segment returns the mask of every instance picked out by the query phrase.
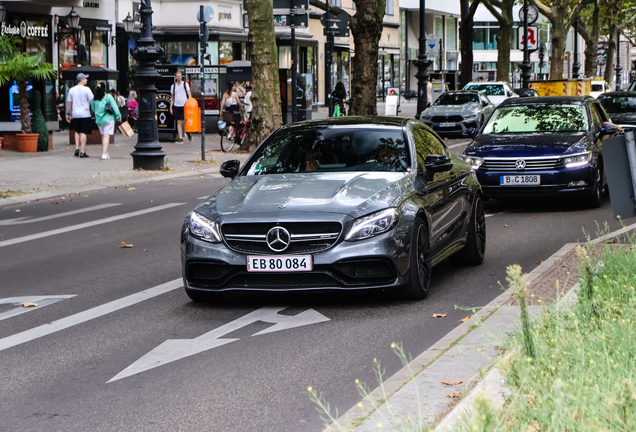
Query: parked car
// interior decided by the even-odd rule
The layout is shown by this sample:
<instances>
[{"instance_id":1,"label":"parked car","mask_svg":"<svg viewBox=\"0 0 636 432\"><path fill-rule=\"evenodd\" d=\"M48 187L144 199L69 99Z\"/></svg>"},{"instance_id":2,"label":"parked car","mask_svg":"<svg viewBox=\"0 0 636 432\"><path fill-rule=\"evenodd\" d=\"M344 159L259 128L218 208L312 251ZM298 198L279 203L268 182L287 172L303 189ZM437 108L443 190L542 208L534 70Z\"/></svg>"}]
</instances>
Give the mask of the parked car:
<instances>
[{"instance_id":1,"label":"parked car","mask_svg":"<svg viewBox=\"0 0 636 432\"><path fill-rule=\"evenodd\" d=\"M428 125L436 132L441 135L456 134L463 134L468 128L475 128L479 129L494 109L494 105L479 91L469 90L471 91L453 91L442 93L435 101L432 106L423 111L420 116L420 120Z\"/></svg>"},{"instance_id":2,"label":"parked car","mask_svg":"<svg viewBox=\"0 0 636 432\"><path fill-rule=\"evenodd\" d=\"M407 299L425 298L430 286L432 266L449 256L456 262L479 264L484 258L486 239L484 211L481 189L469 164L452 154L437 135L421 122L413 119L373 117L342 117L293 124L282 127L267 138L240 168L238 160L223 162L220 173L233 181L204 200L185 218L181 235L181 255L185 291L194 301L203 301L230 291L285 291L377 289L390 290Z\"/></svg>"},{"instance_id":3,"label":"parked car","mask_svg":"<svg viewBox=\"0 0 636 432\"><path fill-rule=\"evenodd\" d=\"M601 81L595 80L591 82L591 87L590 96L597 98L602 94L611 91L611 87L609 85L606 81Z\"/></svg>"},{"instance_id":4,"label":"parked car","mask_svg":"<svg viewBox=\"0 0 636 432\"><path fill-rule=\"evenodd\" d=\"M614 123L621 125L636 125L636 91L620 91L616 92L608 92L603 94L598 97L598 100L611 118Z\"/></svg>"},{"instance_id":5,"label":"parked car","mask_svg":"<svg viewBox=\"0 0 636 432\"><path fill-rule=\"evenodd\" d=\"M590 96L560 96L552 97L509 99L498 106L482 130L465 150L462 157L473 166L486 198L514 198L548 196L570 196L584 198L593 207L601 206L602 192L606 184L603 162L602 141L605 137L615 134L618 130L612 125L603 124L610 120L601 104Z\"/></svg>"},{"instance_id":6,"label":"parked car","mask_svg":"<svg viewBox=\"0 0 636 432\"><path fill-rule=\"evenodd\" d=\"M536 90L528 88L520 88L514 90L516 94L520 97L538 97L540 96L538 92Z\"/></svg>"},{"instance_id":7,"label":"parked car","mask_svg":"<svg viewBox=\"0 0 636 432\"><path fill-rule=\"evenodd\" d=\"M471 82L465 85L464 90L474 90L483 92L493 105L497 105L509 98L515 98L519 97L512 89L507 82Z\"/></svg>"}]
</instances>

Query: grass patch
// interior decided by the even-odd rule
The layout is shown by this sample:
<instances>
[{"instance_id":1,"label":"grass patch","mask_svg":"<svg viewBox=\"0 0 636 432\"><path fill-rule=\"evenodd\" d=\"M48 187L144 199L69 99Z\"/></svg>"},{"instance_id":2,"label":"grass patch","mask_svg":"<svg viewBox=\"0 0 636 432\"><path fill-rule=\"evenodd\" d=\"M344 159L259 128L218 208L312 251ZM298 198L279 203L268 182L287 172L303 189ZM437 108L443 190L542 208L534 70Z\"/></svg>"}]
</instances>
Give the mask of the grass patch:
<instances>
[{"instance_id":1,"label":"grass patch","mask_svg":"<svg viewBox=\"0 0 636 432\"><path fill-rule=\"evenodd\" d=\"M511 393L502 409L493 407L485 394L475 398L472 411L456 426L455 431L596 431L636 431L636 340L633 336L636 316L636 238L632 234L627 245L603 244L599 249L578 247L577 254L581 271L580 289L577 302L569 306L556 304L546 308L544 313L533 320L524 317L522 300L522 330L511 337L508 346L515 353L499 365ZM519 269L509 268L509 280L519 300L524 297L525 283Z\"/></svg>"},{"instance_id":2,"label":"grass patch","mask_svg":"<svg viewBox=\"0 0 636 432\"><path fill-rule=\"evenodd\" d=\"M22 195L27 193L20 190L8 190L0 192L0 199L10 198L10 197Z\"/></svg>"}]
</instances>

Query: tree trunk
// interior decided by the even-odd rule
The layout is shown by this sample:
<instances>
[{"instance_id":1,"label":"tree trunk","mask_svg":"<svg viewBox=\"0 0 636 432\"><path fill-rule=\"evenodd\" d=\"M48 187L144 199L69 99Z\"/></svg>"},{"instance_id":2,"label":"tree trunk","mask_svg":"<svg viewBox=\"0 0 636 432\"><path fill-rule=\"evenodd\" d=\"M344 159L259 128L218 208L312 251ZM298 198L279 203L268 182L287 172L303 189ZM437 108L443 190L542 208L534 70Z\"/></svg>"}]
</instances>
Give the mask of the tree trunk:
<instances>
[{"instance_id":1,"label":"tree trunk","mask_svg":"<svg viewBox=\"0 0 636 432\"><path fill-rule=\"evenodd\" d=\"M268 136L282 126L281 100L279 84L278 59L278 53L273 18L273 5L272 0L265 1L261 0L247 0L249 27L248 39L251 44L252 88L251 102L253 107L250 126L240 150L250 152Z\"/></svg>"},{"instance_id":2,"label":"tree trunk","mask_svg":"<svg viewBox=\"0 0 636 432\"><path fill-rule=\"evenodd\" d=\"M356 13L351 17L350 26L355 46L355 55L353 59L352 74L350 115L377 115L376 89L378 74L378 58L379 42L382 34L383 20L386 4L385 0L356 0Z\"/></svg>"},{"instance_id":3,"label":"tree trunk","mask_svg":"<svg viewBox=\"0 0 636 432\"><path fill-rule=\"evenodd\" d=\"M473 73L473 19L476 6L472 9L468 0L460 0L461 15L461 19L459 31L461 44L461 67L460 84L459 88L463 89L466 84L472 81ZM473 0L473 3L481 1L479 0Z\"/></svg>"},{"instance_id":4,"label":"tree trunk","mask_svg":"<svg viewBox=\"0 0 636 432\"><path fill-rule=\"evenodd\" d=\"M600 34L600 22L599 18L600 12L598 1L595 1L594 10L592 16L592 27L589 43L586 39L585 60L585 77L590 78L596 76L597 68L598 42Z\"/></svg>"},{"instance_id":5,"label":"tree trunk","mask_svg":"<svg viewBox=\"0 0 636 432\"><path fill-rule=\"evenodd\" d=\"M555 80L563 79L564 66L564 49L568 31L569 29L565 27L565 18L564 9L560 7L555 7L551 9L555 19L551 21L552 23L552 53L550 61L550 79Z\"/></svg>"},{"instance_id":6,"label":"tree trunk","mask_svg":"<svg viewBox=\"0 0 636 432\"><path fill-rule=\"evenodd\" d=\"M613 84L614 68L616 48L617 36L617 25L610 25L609 30L609 36L606 61L604 76L604 80L611 85Z\"/></svg>"},{"instance_id":7,"label":"tree trunk","mask_svg":"<svg viewBox=\"0 0 636 432\"><path fill-rule=\"evenodd\" d=\"M512 15L512 5L509 10L502 10L502 18L504 18L505 22L499 22L500 28L496 38L498 46L497 71L497 80L500 81L509 82L510 78L510 56L512 32L512 26L513 22Z\"/></svg>"},{"instance_id":8,"label":"tree trunk","mask_svg":"<svg viewBox=\"0 0 636 432\"><path fill-rule=\"evenodd\" d=\"M20 99L20 115L22 132L26 134L32 133L31 122L29 111L28 95L27 90L27 86L26 81L22 80L18 82L18 86Z\"/></svg>"}]
</instances>

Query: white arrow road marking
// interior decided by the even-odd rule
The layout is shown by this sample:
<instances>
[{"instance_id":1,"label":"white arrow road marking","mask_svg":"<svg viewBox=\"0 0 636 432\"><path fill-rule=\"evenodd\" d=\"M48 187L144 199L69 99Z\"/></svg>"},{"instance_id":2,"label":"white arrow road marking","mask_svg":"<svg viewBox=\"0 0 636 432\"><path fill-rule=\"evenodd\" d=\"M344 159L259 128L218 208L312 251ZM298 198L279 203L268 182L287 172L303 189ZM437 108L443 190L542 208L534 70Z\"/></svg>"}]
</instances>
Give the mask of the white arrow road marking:
<instances>
[{"instance_id":1,"label":"white arrow road marking","mask_svg":"<svg viewBox=\"0 0 636 432\"><path fill-rule=\"evenodd\" d=\"M98 210L115 206L121 205L123 203L111 203L109 204L104 204L86 208L60 213L53 215L32 219L28 217L4 220L0 220L0 226L5 225L11 225L24 224L38 222L66 216L78 214L86 212Z\"/></svg>"},{"instance_id":2,"label":"white arrow road marking","mask_svg":"<svg viewBox=\"0 0 636 432\"><path fill-rule=\"evenodd\" d=\"M183 287L183 279L179 278L147 290L142 291L131 295L58 320L29 330L0 339L0 351L43 337L108 314L149 299L174 290Z\"/></svg>"},{"instance_id":3,"label":"white arrow road marking","mask_svg":"<svg viewBox=\"0 0 636 432\"><path fill-rule=\"evenodd\" d=\"M37 239L77 230L102 224L120 220L174 207L183 205L186 203L172 203L163 205L110 217L89 222L58 229L48 231L40 233L3 241L0 241L0 247L7 246L24 242Z\"/></svg>"},{"instance_id":4,"label":"white arrow road marking","mask_svg":"<svg viewBox=\"0 0 636 432\"><path fill-rule=\"evenodd\" d=\"M251 336L256 336L287 329L328 321L327 317L312 309L307 310L295 316L282 315L278 313L288 307L283 307L264 307L217 328L196 338L192 339L167 340L145 355L111 379L108 383L137 374L156 367L161 366L238 340L240 339L221 339L226 335L258 321L274 324L274 325Z\"/></svg>"},{"instance_id":5,"label":"white arrow road marking","mask_svg":"<svg viewBox=\"0 0 636 432\"><path fill-rule=\"evenodd\" d=\"M15 297L0 299L0 304L12 304L18 307L0 314L0 320L2 320L35 310L48 305L70 298L75 297L75 295L51 295L47 296L27 296ZM25 308L20 305L28 302L37 303L39 307L33 307Z\"/></svg>"}]
</instances>

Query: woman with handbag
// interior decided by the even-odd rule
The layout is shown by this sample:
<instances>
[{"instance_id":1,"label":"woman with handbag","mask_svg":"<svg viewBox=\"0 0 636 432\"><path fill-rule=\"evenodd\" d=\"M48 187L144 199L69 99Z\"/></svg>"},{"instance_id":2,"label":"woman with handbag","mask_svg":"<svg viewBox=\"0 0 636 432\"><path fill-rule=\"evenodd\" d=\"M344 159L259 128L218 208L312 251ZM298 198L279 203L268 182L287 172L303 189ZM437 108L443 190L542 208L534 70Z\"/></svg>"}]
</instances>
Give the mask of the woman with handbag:
<instances>
[{"instance_id":1,"label":"woman with handbag","mask_svg":"<svg viewBox=\"0 0 636 432\"><path fill-rule=\"evenodd\" d=\"M230 140L234 139L235 129L240 120L240 116L239 114L242 108L242 104L236 91L236 84L231 81L227 83L227 87L222 99L221 104L223 115L223 120L228 123L229 131L227 136ZM235 119L236 116L238 120Z\"/></svg>"},{"instance_id":2,"label":"woman with handbag","mask_svg":"<svg viewBox=\"0 0 636 432\"><path fill-rule=\"evenodd\" d=\"M97 87L93 101L91 103L91 108L95 115L95 120L102 136L103 153L101 159L104 160L110 159L108 152L108 147L110 139L110 136L114 135L115 121L121 119L121 114L117 104L113 97L105 91L105 83L100 83Z\"/></svg>"}]
</instances>

